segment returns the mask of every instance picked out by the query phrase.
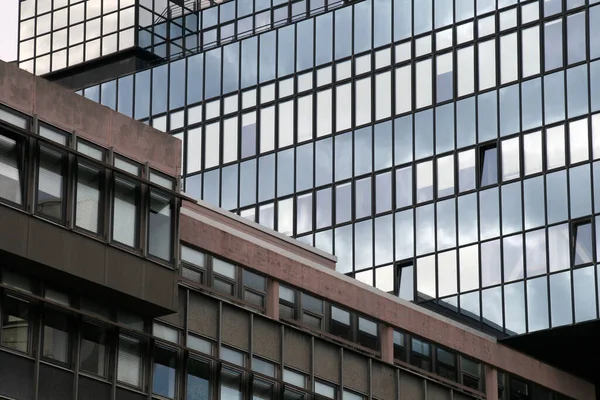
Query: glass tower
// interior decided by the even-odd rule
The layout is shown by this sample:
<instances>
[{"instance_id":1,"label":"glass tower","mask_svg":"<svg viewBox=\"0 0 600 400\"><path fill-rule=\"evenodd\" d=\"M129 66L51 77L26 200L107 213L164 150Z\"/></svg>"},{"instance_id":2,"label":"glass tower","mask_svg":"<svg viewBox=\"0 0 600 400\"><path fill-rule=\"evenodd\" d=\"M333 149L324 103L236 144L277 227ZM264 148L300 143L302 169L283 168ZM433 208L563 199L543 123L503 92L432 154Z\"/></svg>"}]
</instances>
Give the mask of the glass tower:
<instances>
[{"instance_id":1,"label":"glass tower","mask_svg":"<svg viewBox=\"0 0 600 400\"><path fill-rule=\"evenodd\" d=\"M33 0L21 2L20 66L42 74L101 56L97 47L114 51L122 35L132 36L126 43L159 57L155 65L130 74L76 88L82 95L183 139L185 192L338 256L337 270L370 285L437 310L446 310L500 336L512 336L598 319L598 254L600 216L600 139L600 49L600 0L358 0L233 0L218 4L137 0L104 1L101 14L92 7L97 1L56 0L42 12L39 8L52 0L37 0L37 13L30 9ZM69 22L67 37L55 52L54 44L67 20L56 26L57 15L68 10ZM130 6L133 17L122 17ZM87 27L99 23L101 30Z\"/></svg>"}]
</instances>

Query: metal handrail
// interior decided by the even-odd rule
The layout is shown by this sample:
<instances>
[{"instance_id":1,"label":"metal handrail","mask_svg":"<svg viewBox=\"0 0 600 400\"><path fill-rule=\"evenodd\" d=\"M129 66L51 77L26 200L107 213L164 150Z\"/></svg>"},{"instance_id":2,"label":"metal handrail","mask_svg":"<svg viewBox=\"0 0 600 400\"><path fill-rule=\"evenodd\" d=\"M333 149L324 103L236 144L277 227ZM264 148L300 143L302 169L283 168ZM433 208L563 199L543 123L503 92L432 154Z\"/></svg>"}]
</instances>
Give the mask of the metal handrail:
<instances>
[{"instance_id":1,"label":"metal handrail","mask_svg":"<svg viewBox=\"0 0 600 400\"><path fill-rule=\"evenodd\" d=\"M184 9L189 10L189 12L196 12L221 3L223 1L211 0L187 0L183 5L173 4L165 8L165 10L155 19L154 24L160 23L161 21L175 18L184 15Z\"/></svg>"}]
</instances>

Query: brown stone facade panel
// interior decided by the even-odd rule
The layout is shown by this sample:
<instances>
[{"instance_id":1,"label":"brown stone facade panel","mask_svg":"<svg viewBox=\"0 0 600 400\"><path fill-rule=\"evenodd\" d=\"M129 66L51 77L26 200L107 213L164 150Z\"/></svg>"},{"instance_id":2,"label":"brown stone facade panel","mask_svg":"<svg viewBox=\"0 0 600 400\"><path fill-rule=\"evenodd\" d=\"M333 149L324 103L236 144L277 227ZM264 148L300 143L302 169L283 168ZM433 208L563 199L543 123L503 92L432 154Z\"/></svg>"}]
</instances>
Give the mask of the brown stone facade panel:
<instances>
[{"instance_id":1,"label":"brown stone facade panel","mask_svg":"<svg viewBox=\"0 0 600 400\"><path fill-rule=\"evenodd\" d=\"M252 268L266 275L298 287L330 301L344 305L359 312L450 348L488 364L538 383L551 389L581 400L595 398L594 386L580 379L497 343L491 338L475 333L408 305L404 305L392 296L367 287L351 279L325 269L320 269L298 262L243 238L186 215L182 215L180 235L182 241L227 258L233 261Z\"/></svg>"},{"instance_id":2,"label":"brown stone facade panel","mask_svg":"<svg viewBox=\"0 0 600 400\"><path fill-rule=\"evenodd\" d=\"M150 166L168 175L177 176L181 171L181 149L182 145L180 140L83 97L46 80L35 76L13 65L0 61L0 102L29 115L37 114L39 119L66 131L72 132L103 147L114 147L115 152L142 163L149 162Z\"/></svg>"}]
</instances>

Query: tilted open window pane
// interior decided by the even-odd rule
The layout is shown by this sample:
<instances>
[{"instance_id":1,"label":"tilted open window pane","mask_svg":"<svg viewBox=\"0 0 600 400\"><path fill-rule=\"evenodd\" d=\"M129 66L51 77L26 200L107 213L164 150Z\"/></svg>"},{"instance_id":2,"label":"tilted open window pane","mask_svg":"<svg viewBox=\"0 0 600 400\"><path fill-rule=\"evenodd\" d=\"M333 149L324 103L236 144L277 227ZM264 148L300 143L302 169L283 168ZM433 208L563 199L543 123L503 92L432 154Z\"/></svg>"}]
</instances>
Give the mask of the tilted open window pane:
<instances>
[{"instance_id":1,"label":"tilted open window pane","mask_svg":"<svg viewBox=\"0 0 600 400\"><path fill-rule=\"evenodd\" d=\"M113 229L112 236L114 241L121 243L130 247L137 247L138 239L138 203L139 187L135 183L116 176L115 181L114 195L113 214Z\"/></svg>"},{"instance_id":2,"label":"tilted open window pane","mask_svg":"<svg viewBox=\"0 0 600 400\"><path fill-rule=\"evenodd\" d=\"M150 192L149 218L148 219L149 223L148 230L149 254L167 261L171 261L172 257L172 207L171 199L164 193L152 190Z\"/></svg>"},{"instance_id":3,"label":"tilted open window pane","mask_svg":"<svg viewBox=\"0 0 600 400\"><path fill-rule=\"evenodd\" d=\"M4 199L17 204L22 204L21 168L20 149L20 144L15 140L4 136L0 136L0 198Z\"/></svg>"},{"instance_id":4,"label":"tilted open window pane","mask_svg":"<svg viewBox=\"0 0 600 400\"><path fill-rule=\"evenodd\" d=\"M583 222L585 223L574 224L572 234L572 246L573 266L576 266L593 262L593 244L592 227L591 222Z\"/></svg>"},{"instance_id":5,"label":"tilted open window pane","mask_svg":"<svg viewBox=\"0 0 600 400\"><path fill-rule=\"evenodd\" d=\"M42 215L62 222L64 217L64 184L65 164L66 158L62 153L45 146L40 146L40 154L38 176L37 201L37 212Z\"/></svg>"}]
</instances>

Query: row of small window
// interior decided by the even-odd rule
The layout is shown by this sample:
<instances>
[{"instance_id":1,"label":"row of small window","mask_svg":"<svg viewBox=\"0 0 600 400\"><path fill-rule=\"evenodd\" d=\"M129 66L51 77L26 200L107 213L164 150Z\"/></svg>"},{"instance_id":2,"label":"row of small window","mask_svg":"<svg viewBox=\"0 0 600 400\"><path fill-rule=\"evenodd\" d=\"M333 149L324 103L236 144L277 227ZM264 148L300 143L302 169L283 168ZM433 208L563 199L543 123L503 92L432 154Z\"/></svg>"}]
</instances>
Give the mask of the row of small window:
<instances>
[{"instance_id":1,"label":"row of small window","mask_svg":"<svg viewBox=\"0 0 600 400\"><path fill-rule=\"evenodd\" d=\"M103 14L107 14L117 10L122 9L135 4L135 0L22 0L20 3L20 20L23 21L35 16L40 17L49 12L61 9L70 5L69 10L75 20L73 23L81 22L85 19L90 19Z\"/></svg>"},{"instance_id":2,"label":"row of small window","mask_svg":"<svg viewBox=\"0 0 600 400\"><path fill-rule=\"evenodd\" d=\"M109 227L111 241L138 250L143 249L141 237L147 244L147 254L170 263L173 259L174 201L171 193L174 188L174 180L150 171L149 180L159 186L164 187L165 191L143 184L137 180L107 168L104 164L106 155L104 150L82 140L77 140L76 145L77 156L73 156L73 150L68 150L72 138L66 133L44 124L39 125L39 136L49 140L35 143L34 152L29 151L30 144L34 137L4 131L0 138L0 178L3 182L0 199L20 208L28 208L29 190L34 190L34 210L37 215L63 225L68 225L87 233L102 237L108 237ZM115 167L133 175L140 176L142 169L140 165L117 156L113 159ZM28 123L27 119L8 112L3 109L0 113L0 118L8 119L25 129ZM34 185L28 182L29 172L34 169ZM141 232L143 217L147 223L147 232ZM106 224L106 214L110 223Z\"/></svg>"},{"instance_id":3,"label":"row of small window","mask_svg":"<svg viewBox=\"0 0 600 400\"><path fill-rule=\"evenodd\" d=\"M358 344L363 347L376 351L380 349L379 329L378 323L358 315L341 307L331 305L321 299L280 284L279 291L279 317L284 320L297 320L309 327L320 331L324 331L341 338Z\"/></svg>"},{"instance_id":4,"label":"row of small window","mask_svg":"<svg viewBox=\"0 0 600 400\"><path fill-rule=\"evenodd\" d=\"M209 287L222 294L232 297L240 299L244 302L258 308L262 311L265 307L265 302L267 287L267 283L266 278L241 267L202 252L187 246L181 245L181 258L182 262L181 275L187 280Z\"/></svg>"},{"instance_id":5,"label":"row of small window","mask_svg":"<svg viewBox=\"0 0 600 400\"><path fill-rule=\"evenodd\" d=\"M187 90L201 93L188 93L187 104L217 96L221 93L221 75L223 79L222 93L229 93L238 89L239 84L243 88L273 79L277 76L283 76L312 67L313 51L312 19L300 23L299 28L308 23L312 26L303 34L295 34L293 25L285 28L255 37L231 44L190 58L188 72L190 76L202 76L204 70L211 78L206 80L204 97L202 93L202 83L195 78ZM473 45L457 52L457 70L454 78L453 54L438 55L435 77L438 102L454 98L454 82L457 82L456 96L473 93L475 80L474 57L475 49ZM409 66L398 69L396 73L397 97L396 114L412 109L411 90L406 97L406 89L412 87L412 75L415 76L415 109L431 105L433 100L432 63L430 59L415 63L413 75ZM496 86L496 39L478 43L479 65L479 84L481 90ZM510 82L518 77L517 32L499 39L503 61L499 65L506 70L499 83ZM523 77L540 73L540 54L524 45L539 46L539 27L534 27L524 31L528 33L523 38ZM573 28L573 32L566 42L572 43L567 53L573 62L585 59L585 37L578 36L583 31ZM562 45L549 46L546 64L547 70L562 66ZM548 27L548 35L560 34L557 40L562 40L562 24L559 20ZM569 17L571 27L585 26L585 21L575 20L584 17L584 12ZM168 104L154 103L152 115L166 110ZM590 35L591 57L595 57L597 45L593 42L598 35ZM600 19L600 7L590 8L590 18ZM388 81L380 77L382 91L385 87L388 93L391 80L388 73ZM389 109L385 102L374 109L383 116L390 112L379 108ZM170 106L170 110L179 107L185 97L181 88L180 99ZM177 84L185 87L185 74L174 73L175 79L183 81ZM137 119L146 118L141 109L136 114ZM328 40L316 40L317 46L323 46ZM545 43L555 43L554 37L547 37ZM331 62L331 57L326 56L320 64ZM332 31L325 29L330 43ZM296 67L294 48L298 54ZM406 49L401 49L400 54L406 54ZM335 34L335 38L348 36ZM256 70L260 63L260 74ZM260 38L260 52L257 47ZM332 51L323 50L324 54ZM206 61L203 67L203 57Z\"/></svg>"},{"instance_id":6,"label":"row of small window","mask_svg":"<svg viewBox=\"0 0 600 400\"><path fill-rule=\"evenodd\" d=\"M470 245L480 240L500 237L499 213L493 214L489 204L483 203L478 207L489 213L477 218L477 195L463 201L459 203L458 222L456 218L456 203L453 199L439 203L437 207L437 219L433 214L433 207L415 212L410 210L321 231L296 237L299 241L337 255L336 271L343 273L349 273L386 265L401 260L435 252L442 252L459 246L465 270L478 272L478 245ZM522 278L526 267L528 276L564 269L593 262L595 243L590 219L577 217L570 228L568 224L554 224L548 228L536 229L544 225L543 220L533 228L527 227L527 233L517 233L523 229L520 198L519 193L511 193L510 200L516 195L517 204L507 200L504 205L502 229L511 235L482 243L482 268L486 267L487 273L483 278L482 285L487 286L502 283L500 255L504 254L504 281ZM265 210L266 205L260 208L260 223L273 228L273 208ZM470 280L468 274L461 278L461 291L467 291L478 287L478 273ZM278 224L283 233L291 235L292 220L287 218ZM563 198L554 195L553 206L566 210L567 198L565 193ZM356 277L373 286L373 278L370 271L363 277L362 272L356 272ZM379 288L389 287L385 277L392 275L381 270L382 284L376 283ZM254 221L254 209L241 215ZM439 253L455 260L456 249L448 253ZM297 222L308 227L310 219L306 217ZM560 221L568 219L566 213ZM545 255L549 248L549 257ZM537 196L545 196L543 192Z\"/></svg>"},{"instance_id":7,"label":"row of small window","mask_svg":"<svg viewBox=\"0 0 600 400\"><path fill-rule=\"evenodd\" d=\"M511 335L517 335L598 319L598 304L596 290L598 283L598 266L587 266L572 270L554 273L507 284L443 298L436 300L439 306L472 319L496 330ZM430 293L417 293L418 301L425 305L431 304L433 299ZM433 284L424 290L435 289Z\"/></svg>"},{"instance_id":8,"label":"row of small window","mask_svg":"<svg viewBox=\"0 0 600 400\"><path fill-rule=\"evenodd\" d=\"M589 265L594 262L598 241L594 240L593 225L589 219L571 223L549 227L546 234L545 229L537 230L471 246L463 247L458 250L440 252L435 255L417 259L417 275L416 279L417 291L426 297L433 298L444 297L477 289L524 279L568 269Z\"/></svg>"},{"instance_id":9,"label":"row of small window","mask_svg":"<svg viewBox=\"0 0 600 400\"><path fill-rule=\"evenodd\" d=\"M409 335L396 330L393 331L394 354L394 359L398 361L406 362L423 370L434 373L446 379L457 382L465 386L478 391L483 391L485 386L483 376L483 366L479 363L449 350L426 341Z\"/></svg>"},{"instance_id":10,"label":"row of small window","mask_svg":"<svg viewBox=\"0 0 600 400\"><path fill-rule=\"evenodd\" d=\"M131 48L135 42L135 29L131 28L122 31L76 45L31 59L19 62L19 67L29 72L41 75L67 67L79 64L83 62L116 52L117 50ZM26 49L21 46L21 51L26 51L29 56L33 56L33 46ZM41 45L41 49L45 52L51 48L44 45L46 44L38 40ZM60 32L61 35L67 32ZM48 40L50 35L46 35Z\"/></svg>"},{"instance_id":11,"label":"row of small window","mask_svg":"<svg viewBox=\"0 0 600 400\"><path fill-rule=\"evenodd\" d=\"M597 124L600 114L591 117L592 136L589 132L589 117L568 123L568 136L563 124L545 130L544 134L539 131L500 141L498 146L493 143L394 170L336 185L335 214L330 211L332 204L332 189L328 188L296 198L297 218L308 218L296 232L302 233L312 229L311 209L317 210L316 229L330 226L334 215L337 224L360 218L441 198L504 182L589 160L591 146L594 159L600 156ZM326 139L287 150L207 172L200 176L187 176L185 189L188 194L229 210L240 208L299 192L370 173L374 170L392 167L392 135L390 123L375 125L375 141L370 127L336 136L334 140ZM411 131L397 129L394 136L397 160L410 159L406 148L412 145ZM226 135L224 153L230 156L236 151L236 137ZM198 130L187 130L187 143L203 147ZM286 200L280 200L280 206L285 207ZM188 167L194 161L187 159ZM354 192L354 215L352 204Z\"/></svg>"},{"instance_id":12,"label":"row of small window","mask_svg":"<svg viewBox=\"0 0 600 400\"><path fill-rule=\"evenodd\" d=\"M519 377L514 376L504 372L498 371L498 400L526 400L547 399L556 400L568 400L568 397L557 392L555 392L534 383L526 381Z\"/></svg>"},{"instance_id":13,"label":"row of small window","mask_svg":"<svg viewBox=\"0 0 600 400\"><path fill-rule=\"evenodd\" d=\"M130 7L121 11L108 14L100 18L85 18L85 25L82 11L78 13L73 10L64 9L35 19L20 22L20 45L22 49L34 46L27 40L35 36L37 41L37 56L51 50L56 50L67 47L67 39L71 45L82 42L85 29L85 39L89 40L134 26L135 22L135 7ZM50 46L50 38L48 34L53 30L52 46ZM21 53L20 59L30 58ZM82 7L88 2L77 5ZM68 31L60 29L70 27Z\"/></svg>"},{"instance_id":14,"label":"row of small window","mask_svg":"<svg viewBox=\"0 0 600 400\"><path fill-rule=\"evenodd\" d=\"M391 166L392 150L394 164L398 165L488 140L541 126L544 119L548 125L565 119L564 75L562 71L544 77L535 79L470 98L410 115L374 125L374 134L371 127L335 136L335 180L347 179L354 174L362 174ZM186 174L257 155L297 143L303 143L317 137L331 134L333 120L332 89L317 92L316 102L312 94L253 111L178 133L185 141L184 151ZM587 65L567 70L567 108L569 117L578 116L588 112L588 88ZM351 83L335 88L337 103L336 126L345 130L351 127ZM104 104L115 105L116 88L114 84L86 89L85 96L99 102L101 92ZM600 97L593 95L600 81L600 62L591 63L592 110L600 109ZM327 164L325 157L333 158L331 140L317 142L315 153ZM153 104L163 98L166 105L166 65L163 71L165 92L153 90ZM178 128L185 124L184 115L182 111L171 115L171 125ZM188 108L188 124L194 124L202 120L197 114L202 108ZM583 121L570 123L572 130L582 137L586 128ZM360 149L361 156L354 154L360 163L352 171L353 137L355 154ZM328 173L316 176L328 184ZM215 107L217 103L206 103L207 113ZM363 115L369 105L362 108L355 116ZM166 129L163 116L161 129ZM363 146L373 150L363 152ZM125 84L132 81L122 81L125 90ZM313 109L317 110L313 121ZM542 100L542 85L545 93ZM368 118L360 123L372 121ZM305 148L312 151L312 145Z\"/></svg>"}]
</instances>

